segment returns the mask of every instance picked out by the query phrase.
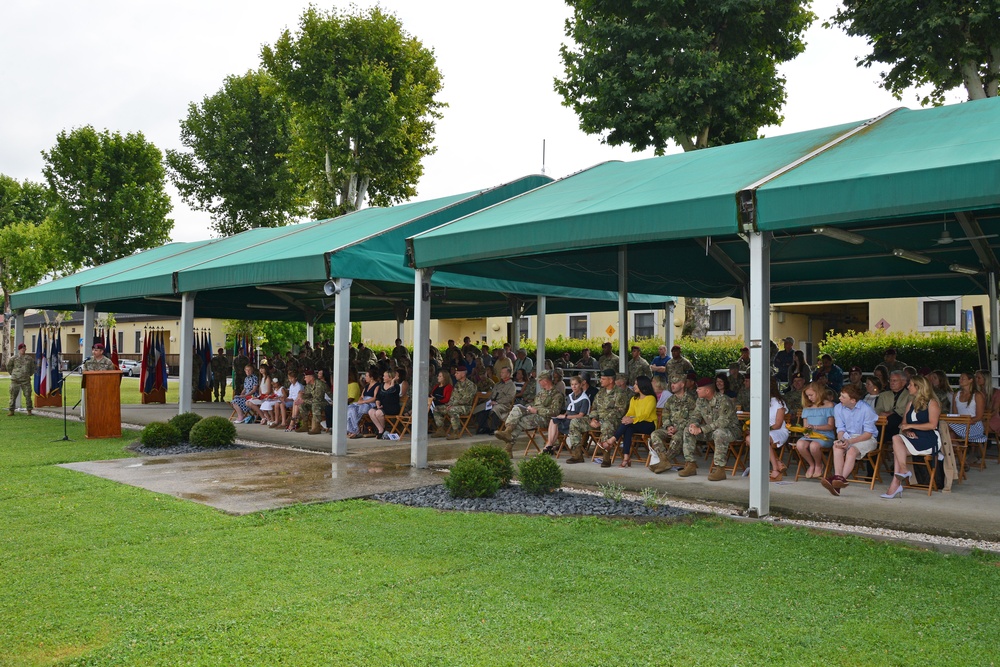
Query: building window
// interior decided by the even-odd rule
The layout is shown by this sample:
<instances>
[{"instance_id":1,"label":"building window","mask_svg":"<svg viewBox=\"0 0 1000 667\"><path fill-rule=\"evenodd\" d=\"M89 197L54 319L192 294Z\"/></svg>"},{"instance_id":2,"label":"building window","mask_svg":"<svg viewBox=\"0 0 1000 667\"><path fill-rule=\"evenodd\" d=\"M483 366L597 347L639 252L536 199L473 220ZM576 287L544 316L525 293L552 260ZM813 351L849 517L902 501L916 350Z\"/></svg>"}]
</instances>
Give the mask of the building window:
<instances>
[{"instance_id":1,"label":"building window","mask_svg":"<svg viewBox=\"0 0 1000 667\"><path fill-rule=\"evenodd\" d=\"M730 336L735 335L735 306L722 306L709 309L709 335L725 335Z\"/></svg>"},{"instance_id":2,"label":"building window","mask_svg":"<svg viewBox=\"0 0 1000 667\"><path fill-rule=\"evenodd\" d=\"M957 297L934 298L923 298L918 300L918 330L932 330L957 329L959 325L959 313L960 303Z\"/></svg>"},{"instance_id":3,"label":"building window","mask_svg":"<svg viewBox=\"0 0 1000 667\"><path fill-rule=\"evenodd\" d=\"M142 331L135 331L135 346L134 353L138 354L142 354Z\"/></svg>"},{"instance_id":4,"label":"building window","mask_svg":"<svg viewBox=\"0 0 1000 667\"><path fill-rule=\"evenodd\" d=\"M637 312L633 314L633 330L632 332L633 338L651 338L655 336L655 321L654 314L651 310L650 312Z\"/></svg>"},{"instance_id":5,"label":"building window","mask_svg":"<svg viewBox=\"0 0 1000 667\"><path fill-rule=\"evenodd\" d=\"M530 332L529 323L530 321L528 317L520 317L519 320L519 340L526 340L530 339Z\"/></svg>"},{"instance_id":6,"label":"building window","mask_svg":"<svg viewBox=\"0 0 1000 667\"><path fill-rule=\"evenodd\" d=\"M116 341L117 347L118 352L124 352L124 332L120 331L117 334L118 340Z\"/></svg>"},{"instance_id":7,"label":"building window","mask_svg":"<svg viewBox=\"0 0 1000 667\"><path fill-rule=\"evenodd\" d=\"M568 326L567 324L568 336L571 339L585 339L589 338L589 314L572 314L568 316Z\"/></svg>"}]
</instances>

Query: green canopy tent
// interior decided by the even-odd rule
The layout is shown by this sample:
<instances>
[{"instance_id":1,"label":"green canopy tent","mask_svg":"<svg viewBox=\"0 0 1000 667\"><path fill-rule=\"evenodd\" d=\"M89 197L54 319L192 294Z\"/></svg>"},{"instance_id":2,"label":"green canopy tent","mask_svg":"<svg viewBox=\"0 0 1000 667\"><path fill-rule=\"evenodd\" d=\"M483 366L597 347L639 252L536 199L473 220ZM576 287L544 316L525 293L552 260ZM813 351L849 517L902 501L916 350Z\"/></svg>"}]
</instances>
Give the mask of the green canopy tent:
<instances>
[{"instance_id":1,"label":"green canopy tent","mask_svg":"<svg viewBox=\"0 0 1000 667\"><path fill-rule=\"evenodd\" d=\"M901 108L871 120L636 162L604 164L540 188L527 195L410 238L407 252L417 270L444 270L482 276L509 270L526 280L555 282L569 286L613 289L623 252L627 253L627 284L630 292L663 291L686 296L742 296L749 315L754 415L766 415L769 303L837 299L990 293L994 331L997 321L996 281L1000 228L1000 98L916 111ZM753 419L751 512L768 513L766 419ZM499 230L502 241L485 247L477 243L483 229Z\"/></svg>"},{"instance_id":2,"label":"green canopy tent","mask_svg":"<svg viewBox=\"0 0 1000 667\"><path fill-rule=\"evenodd\" d=\"M544 176L530 176L487 190L387 208L368 208L337 218L272 229L257 229L213 241L170 244L11 295L14 309L41 308L73 310L83 307L85 337L91 334L95 310L181 316L181 350L191 350L192 321L195 315L236 319L252 318L306 321L310 327L320 321L336 320L337 356L334 378L336 386L347 388L346 356L351 319L405 321L413 299L413 270L406 265L404 254L406 237L520 195L552 180ZM434 301L438 317L475 317L531 314L548 301L553 312L606 309L609 303L620 299L619 291L600 291L440 272L427 296ZM644 308L673 299L662 295L630 295L631 304ZM336 454L346 453L346 428L339 428L336 409L333 427ZM189 411L191 396L181 393L179 412ZM181 363L181 384L188 387L190 367Z\"/></svg>"}]
</instances>

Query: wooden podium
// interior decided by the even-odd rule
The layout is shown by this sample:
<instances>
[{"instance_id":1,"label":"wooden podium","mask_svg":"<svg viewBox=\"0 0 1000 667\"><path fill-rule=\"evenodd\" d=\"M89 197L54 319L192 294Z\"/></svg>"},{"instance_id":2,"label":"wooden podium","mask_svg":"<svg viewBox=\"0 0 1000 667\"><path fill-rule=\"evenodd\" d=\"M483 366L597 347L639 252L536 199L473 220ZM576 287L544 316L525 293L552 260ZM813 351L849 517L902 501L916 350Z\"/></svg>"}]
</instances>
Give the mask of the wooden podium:
<instances>
[{"instance_id":1,"label":"wooden podium","mask_svg":"<svg viewBox=\"0 0 1000 667\"><path fill-rule=\"evenodd\" d=\"M122 372L114 369L114 371L85 371L82 375L82 386L85 391L85 429L87 438L100 438L121 437L120 387Z\"/></svg>"}]
</instances>

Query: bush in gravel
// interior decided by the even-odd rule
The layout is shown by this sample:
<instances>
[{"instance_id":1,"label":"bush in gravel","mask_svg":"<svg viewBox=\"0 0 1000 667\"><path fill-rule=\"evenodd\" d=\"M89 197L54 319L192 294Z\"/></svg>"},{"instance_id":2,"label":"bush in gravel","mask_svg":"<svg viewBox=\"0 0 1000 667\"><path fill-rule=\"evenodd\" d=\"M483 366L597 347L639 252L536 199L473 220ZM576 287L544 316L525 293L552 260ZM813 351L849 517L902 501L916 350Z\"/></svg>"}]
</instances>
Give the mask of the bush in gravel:
<instances>
[{"instance_id":1,"label":"bush in gravel","mask_svg":"<svg viewBox=\"0 0 1000 667\"><path fill-rule=\"evenodd\" d=\"M152 422L143 429L140 435L140 441L144 447L159 448L165 448L174 446L179 444L181 440L181 434L178 428L171 424L163 422Z\"/></svg>"},{"instance_id":2,"label":"bush in gravel","mask_svg":"<svg viewBox=\"0 0 1000 667\"><path fill-rule=\"evenodd\" d=\"M533 458L522 460L518 467L518 477L525 492L534 495L541 495L553 492L561 486L563 477L562 470L558 464L553 458L539 455Z\"/></svg>"},{"instance_id":3,"label":"bush in gravel","mask_svg":"<svg viewBox=\"0 0 1000 667\"><path fill-rule=\"evenodd\" d=\"M470 498L493 497L496 493L500 486L499 480L490 467L480 459L462 456L457 461L444 481L445 486L453 498Z\"/></svg>"},{"instance_id":4,"label":"bush in gravel","mask_svg":"<svg viewBox=\"0 0 1000 667\"><path fill-rule=\"evenodd\" d=\"M493 445L474 445L464 452L459 460L468 458L479 460L489 468L497 478L501 488L507 487L514 475L514 471L511 457L503 448Z\"/></svg>"},{"instance_id":5,"label":"bush in gravel","mask_svg":"<svg viewBox=\"0 0 1000 667\"><path fill-rule=\"evenodd\" d=\"M180 431L182 441L189 441L191 428L198 422L202 420L201 416L194 413L182 413L171 418L167 421Z\"/></svg>"},{"instance_id":6,"label":"bush in gravel","mask_svg":"<svg viewBox=\"0 0 1000 667\"><path fill-rule=\"evenodd\" d=\"M235 444L236 432L235 425L224 417L214 416L202 419L191 427L189 440L190 444L200 447L216 447L229 446Z\"/></svg>"}]
</instances>

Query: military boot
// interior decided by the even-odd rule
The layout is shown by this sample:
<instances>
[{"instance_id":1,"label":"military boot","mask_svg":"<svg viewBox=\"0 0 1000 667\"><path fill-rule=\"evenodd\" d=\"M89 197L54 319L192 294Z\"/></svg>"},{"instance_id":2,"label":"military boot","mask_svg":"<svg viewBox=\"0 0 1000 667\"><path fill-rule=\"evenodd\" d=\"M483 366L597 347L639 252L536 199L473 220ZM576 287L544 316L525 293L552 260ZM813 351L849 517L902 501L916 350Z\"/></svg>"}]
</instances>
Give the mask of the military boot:
<instances>
[{"instance_id":1,"label":"military boot","mask_svg":"<svg viewBox=\"0 0 1000 667\"><path fill-rule=\"evenodd\" d=\"M444 427L438 427L435 431L431 436L433 438L441 438L446 436L448 432Z\"/></svg>"},{"instance_id":2,"label":"military boot","mask_svg":"<svg viewBox=\"0 0 1000 667\"><path fill-rule=\"evenodd\" d=\"M711 470L708 476L708 481L723 481L727 479L726 469L722 466L716 465L713 470Z\"/></svg>"},{"instance_id":3,"label":"military boot","mask_svg":"<svg viewBox=\"0 0 1000 667\"><path fill-rule=\"evenodd\" d=\"M505 442L510 443L512 439L511 434L508 430L503 429L499 429L494 432L494 437Z\"/></svg>"},{"instance_id":4,"label":"military boot","mask_svg":"<svg viewBox=\"0 0 1000 667\"><path fill-rule=\"evenodd\" d=\"M656 474L660 474L670 469L672 465L669 460L668 454L665 448L659 444L653 443L651 446L659 458L659 463L650 466L651 471Z\"/></svg>"},{"instance_id":5,"label":"military boot","mask_svg":"<svg viewBox=\"0 0 1000 667\"><path fill-rule=\"evenodd\" d=\"M687 477L692 476L697 474L698 466L696 462L692 461L687 461L685 467L677 474L681 477Z\"/></svg>"},{"instance_id":6,"label":"military boot","mask_svg":"<svg viewBox=\"0 0 1000 667\"><path fill-rule=\"evenodd\" d=\"M15 416L15 410L13 409L9 409L8 414L9 417Z\"/></svg>"},{"instance_id":7,"label":"military boot","mask_svg":"<svg viewBox=\"0 0 1000 667\"><path fill-rule=\"evenodd\" d=\"M313 418L311 422L311 427L308 431L308 434L313 435L322 434L322 429L319 419Z\"/></svg>"},{"instance_id":8,"label":"military boot","mask_svg":"<svg viewBox=\"0 0 1000 667\"><path fill-rule=\"evenodd\" d=\"M449 431L446 437L447 440L456 440L460 438L460 432L457 430L453 430Z\"/></svg>"},{"instance_id":9,"label":"military boot","mask_svg":"<svg viewBox=\"0 0 1000 667\"><path fill-rule=\"evenodd\" d=\"M298 425L295 430L296 433L305 433L309 431L304 420L300 419Z\"/></svg>"},{"instance_id":10,"label":"military boot","mask_svg":"<svg viewBox=\"0 0 1000 667\"><path fill-rule=\"evenodd\" d=\"M571 457L565 462L568 464L572 464L583 463L585 459L584 457L583 446L582 444L577 444L572 447L571 452Z\"/></svg>"}]
</instances>

